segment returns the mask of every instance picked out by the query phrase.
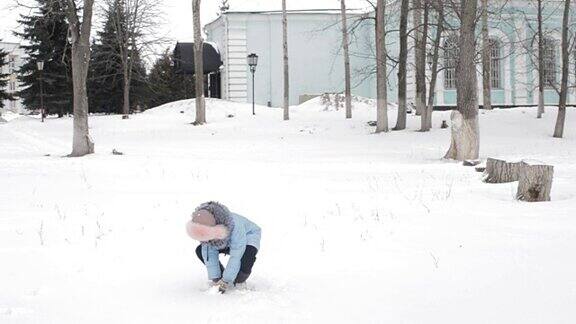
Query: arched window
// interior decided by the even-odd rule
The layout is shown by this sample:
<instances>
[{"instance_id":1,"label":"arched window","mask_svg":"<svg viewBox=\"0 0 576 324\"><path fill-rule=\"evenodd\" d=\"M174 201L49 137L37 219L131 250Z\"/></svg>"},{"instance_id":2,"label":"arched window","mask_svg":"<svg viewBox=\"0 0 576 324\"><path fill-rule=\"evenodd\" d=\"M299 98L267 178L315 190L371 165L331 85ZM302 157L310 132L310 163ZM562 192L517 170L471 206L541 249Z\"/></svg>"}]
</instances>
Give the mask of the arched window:
<instances>
[{"instance_id":1,"label":"arched window","mask_svg":"<svg viewBox=\"0 0 576 324\"><path fill-rule=\"evenodd\" d=\"M456 89L456 69L458 58L459 53L458 44L458 37L453 35L445 39L444 46L444 89Z\"/></svg>"},{"instance_id":2,"label":"arched window","mask_svg":"<svg viewBox=\"0 0 576 324\"><path fill-rule=\"evenodd\" d=\"M496 89L502 89L502 80L501 57L502 59L501 50L501 42L497 39L489 39L490 51L491 73L491 88Z\"/></svg>"},{"instance_id":3,"label":"arched window","mask_svg":"<svg viewBox=\"0 0 576 324\"><path fill-rule=\"evenodd\" d=\"M556 64L556 41L550 38L545 38L543 41L544 57L543 61L544 65L544 69L543 73L544 77L544 83L546 87L553 87L557 83Z\"/></svg>"}]
</instances>

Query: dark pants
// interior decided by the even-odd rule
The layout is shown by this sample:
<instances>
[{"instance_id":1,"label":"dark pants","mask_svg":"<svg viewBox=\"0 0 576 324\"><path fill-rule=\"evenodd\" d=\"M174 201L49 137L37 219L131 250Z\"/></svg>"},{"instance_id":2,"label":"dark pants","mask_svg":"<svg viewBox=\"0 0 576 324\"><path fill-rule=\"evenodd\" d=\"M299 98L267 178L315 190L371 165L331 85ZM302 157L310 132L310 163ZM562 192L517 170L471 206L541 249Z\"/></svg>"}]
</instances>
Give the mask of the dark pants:
<instances>
[{"instance_id":1,"label":"dark pants","mask_svg":"<svg viewBox=\"0 0 576 324\"><path fill-rule=\"evenodd\" d=\"M247 245L244 253L241 259L241 266L234 283L242 283L246 281L250 275L253 266L256 260L256 255L258 251L254 246ZM202 245L199 245L196 249L196 254L200 260L204 263L204 260L202 256ZM229 247L221 250L218 252L223 254L228 255L230 251ZM224 270L224 266L220 262L220 267L222 274ZM220 279L214 279L214 281L218 281Z\"/></svg>"}]
</instances>

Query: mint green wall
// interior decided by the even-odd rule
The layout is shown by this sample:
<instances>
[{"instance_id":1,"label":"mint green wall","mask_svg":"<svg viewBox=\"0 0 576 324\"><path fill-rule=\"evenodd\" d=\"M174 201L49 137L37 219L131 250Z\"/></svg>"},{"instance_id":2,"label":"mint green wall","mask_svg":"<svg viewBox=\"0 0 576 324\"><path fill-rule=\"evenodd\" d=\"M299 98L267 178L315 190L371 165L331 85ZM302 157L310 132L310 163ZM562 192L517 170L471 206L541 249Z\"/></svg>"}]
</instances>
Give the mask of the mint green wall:
<instances>
[{"instance_id":1,"label":"mint green wall","mask_svg":"<svg viewBox=\"0 0 576 324\"><path fill-rule=\"evenodd\" d=\"M444 104L447 105L456 105L457 101L456 90L445 90L441 92L444 98Z\"/></svg>"},{"instance_id":2,"label":"mint green wall","mask_svg":"<svg viewBox=\"0 0 576 324\"><path fill-rule=\"evenodd\" d=\"M492 104L495 105L504 105L506 104L505 99L505 92L504 90L500 90L496 89L498 90L492 90L491 93Z\"/></svg>"},{"instance_id":3,"label":"mint green wall","mask_svg":"<svg viewBox=\"0 0 576 324\"><path fill-rule=\"evenodd\" d=\"M554 90L545 90L544 100L546 105L554 105L558 104L559 100L559 96L558 93Z\"/></svg>"}]
</instances>

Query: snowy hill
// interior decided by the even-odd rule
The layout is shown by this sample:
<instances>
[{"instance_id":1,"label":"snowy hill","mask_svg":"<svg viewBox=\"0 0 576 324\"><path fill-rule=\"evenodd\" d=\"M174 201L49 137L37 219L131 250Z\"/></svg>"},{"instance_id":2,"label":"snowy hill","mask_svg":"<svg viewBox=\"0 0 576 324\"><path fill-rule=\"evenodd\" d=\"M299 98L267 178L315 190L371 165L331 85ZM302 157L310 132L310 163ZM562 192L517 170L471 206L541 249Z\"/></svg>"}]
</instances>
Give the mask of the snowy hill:
<instances>
[{"instance_id":1,"label":"snowy hill","mask_svg":"<svg viewBox=\"0 0 576 324\"><path fill-rule=\"evenodd\" d=\"M376 119L372 102L358 104L351 120L344 119L344 109L325 109L320 98L291 109L291 121L282 121L282 110L258 106L254 117L250 105L210 99L207 104L208 125L194 126L194 100L186 100L164 105L123 120L118 116L91 116L91 134L96 144L96 154L82 158L62 158L71 151L72 118L49 119L43 125L36 119L18 118L0 126L0 323L397 323L573 323L576 319L576 263L570 255L576 254L576 164L575 117L568 111L565 140L551 138L556 110L549 107L543 119L537 121L534 108L502 110L481 113L481 156L540 159L556 166L551 202L527 204L514 201L515 184L483 184L474 169L440 159L449 145L450 129L438 129L442 120L449 120L449 112L435 112L432 133L418 133L419 118L408 117L408 130L375 135L367 122ZM194 254L196 243L186 236L184 226L195 206L206 200L219 200L231 209L252 219L263 228L263 242L247 288L221 296L209 294L205 270ZM396 109L390 106L390 126L395 124ZM125 155L111 155L113 148Z\"/></svg>"}]
</instances>

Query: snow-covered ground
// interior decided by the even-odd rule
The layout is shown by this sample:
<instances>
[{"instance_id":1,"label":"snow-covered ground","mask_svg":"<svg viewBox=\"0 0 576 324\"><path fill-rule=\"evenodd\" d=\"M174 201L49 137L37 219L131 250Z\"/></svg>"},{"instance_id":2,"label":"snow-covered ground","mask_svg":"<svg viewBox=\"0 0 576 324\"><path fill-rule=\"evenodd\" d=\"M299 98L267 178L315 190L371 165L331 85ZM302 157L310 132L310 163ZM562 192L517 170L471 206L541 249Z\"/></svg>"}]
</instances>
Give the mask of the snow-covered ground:
<instances>
[{"instance_id":1,"label":"snow-covered ground","mask_svg":"<svg viewBox=\"0 0 576 324\"><path fill-rule=\"evenodd\" d=\"M324 109L318 99L292 109L290 122L282 121L282 110L259 107L253 118L250 105L214 100L208 101L208 124L200 127L189 125L194 118L193 100L166 105L123 120L118 116L93 116L89 118L97 153L83 158L63 158L71 149L72 119L49 119L43 125L35 118L21 117L0 125L0 323L13 323L468 323L576 323L576 134L576 119L569 110L564 140L551 138L556 111L550 107L542 120L536 120L534 108L502 110L481 113L481 156L539 159L556 166L551 203L521 203L514 200L516 184L483 184L474 169L440 159L449 145L449 129L437 128L449 112L435 112L432 133L415 132L420 120L410 115L409 130L376 135L365 122L376 119L372 102L358 104L352 120L344 120L344 110ZM263 227L263 244L246 290L237 290L224 295L209 294L205 271L193 252L197 244L185 234L184 225L195 206L206 200L219 200ZM396 110L389 111L394 126ZM113 148L126 154L111 155Z\"/></svg>"},{"instance_id":2,"label":"snow-covered ground","mask_svg":"<svg viewBox=\"0 0 576 324\"><path fill-rule=\"evenodd\" d=\"M20 115L13 112L9 110L1 109L0 110L0 123L4 123L20 117Z\"/></svg>"}]
</instances>

